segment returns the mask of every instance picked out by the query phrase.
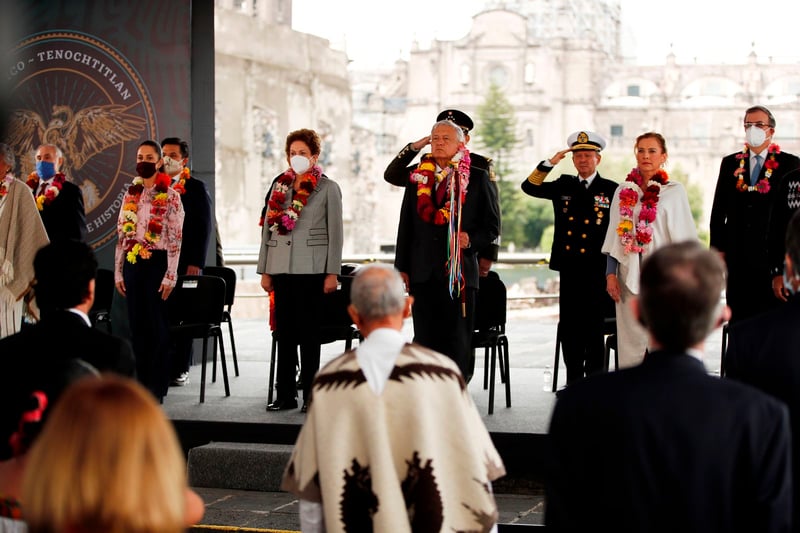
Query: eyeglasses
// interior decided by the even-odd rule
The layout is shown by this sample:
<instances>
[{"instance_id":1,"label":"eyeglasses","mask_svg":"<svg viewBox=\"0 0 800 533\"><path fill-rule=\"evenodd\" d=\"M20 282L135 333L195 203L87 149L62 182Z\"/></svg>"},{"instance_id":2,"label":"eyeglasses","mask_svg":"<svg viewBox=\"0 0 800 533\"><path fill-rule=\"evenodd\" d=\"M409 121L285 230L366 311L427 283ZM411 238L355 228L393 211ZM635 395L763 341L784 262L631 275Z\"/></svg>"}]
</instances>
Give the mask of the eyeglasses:
<instances>
[{"instance_id":1,"label":"eyeglasses","mask_svg":"<svg viewBox=\"0 0 800 533\"><path fill-rule=\"evenodd\" d=\"M744 128L747 129L754 126L761 129L767 129L771 127L770 124L762 122L758 121L760 122L744 122Z\"/></svg>"}]
</instances>

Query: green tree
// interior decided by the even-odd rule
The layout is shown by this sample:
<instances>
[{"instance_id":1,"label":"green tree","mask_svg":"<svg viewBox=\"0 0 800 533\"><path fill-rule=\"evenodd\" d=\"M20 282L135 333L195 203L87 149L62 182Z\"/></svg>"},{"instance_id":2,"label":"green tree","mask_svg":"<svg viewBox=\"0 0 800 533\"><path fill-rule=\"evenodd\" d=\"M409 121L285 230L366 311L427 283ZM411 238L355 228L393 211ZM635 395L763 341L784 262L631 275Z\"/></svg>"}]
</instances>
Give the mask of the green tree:
<instances>
[{"instance_id":1,"label":"green tree","mask_svg":"<svg viewBox=\"0 0 800 533\"><path fill-rule=\"evenodd\" d=\"M483 102L477 109L477 126L474 131L477 144L484 155L494 160L495 173L498 179L499 198L503 224L502 231L502 245L507 246L513 243L516 250L538 248L544 230L553 223L552 207L546 202L531 202L529 197L522 192L517 182L511 178L513 170L509 164L509 155L519 144L515 131L516 122L513 107L498 86L492 84Z\"/></svg>"}]
</instances>

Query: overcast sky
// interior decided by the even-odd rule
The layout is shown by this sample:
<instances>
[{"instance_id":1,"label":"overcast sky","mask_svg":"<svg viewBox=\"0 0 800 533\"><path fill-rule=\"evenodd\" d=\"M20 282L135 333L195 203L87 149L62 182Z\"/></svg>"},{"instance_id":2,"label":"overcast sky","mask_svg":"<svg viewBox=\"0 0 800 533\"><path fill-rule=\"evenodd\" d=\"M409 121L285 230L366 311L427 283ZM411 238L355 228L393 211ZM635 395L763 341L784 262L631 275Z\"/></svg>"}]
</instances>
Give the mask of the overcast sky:
<instances>
[{"instance_id":1,"label":"overcast sky","mask_svg":"<svg viewBox=\"0 0 800 533\"><path fill-rule=\"evenodd\" d=\"M662 63L672 43L678 62L685 63L692 61L740 63L746 60L754 41L757 54L765 60L769 56L784 60L800 58L800 0L775 0L763 3L739 0L622 0L623 52L627 57L635 57L642 63ZM415 37L423 41L435 37L441 39L459 39L469 31L472 16L486 4L482 0L344 0L293 0L293 29L328 38L334 47L346 50L351 60L361 66L389 66L399 57L406 58Z\"/></svg>"}]
</instances>

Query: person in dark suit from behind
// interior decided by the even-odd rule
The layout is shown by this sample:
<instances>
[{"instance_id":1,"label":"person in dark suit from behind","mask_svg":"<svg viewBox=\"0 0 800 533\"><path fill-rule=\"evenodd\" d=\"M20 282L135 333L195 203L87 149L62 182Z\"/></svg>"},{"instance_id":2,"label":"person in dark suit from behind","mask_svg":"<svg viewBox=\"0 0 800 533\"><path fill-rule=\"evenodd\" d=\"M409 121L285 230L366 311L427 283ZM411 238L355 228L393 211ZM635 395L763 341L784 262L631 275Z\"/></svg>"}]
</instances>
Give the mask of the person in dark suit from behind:
<instances>
[{"instance_id":1,"label":"person in dark suit from behind","mask_svg":"<svg viewBox=\"0 0 800 533\"><path fill-rule=\"evenodd\" d=\"M800 356L800 274L800 214L796 214L790 219L785 238L786 247L783 283L789 295L787 304L771 311L731 325L729 335L729 343L725 358L726 377L750 384L774 396L787 404L791 415L792 432L795 526L795 531L800 531Z\"/></svg>"},{"instance_id":2,"label":"person in dark suit from behind","mask_svg":"<svg viewBox=\"0 0 800 533\"><path fill-rule=\"evenodd\" d=\"M3 356L4 366L0 381L0 459L9 457L8 441L19 419L19 413L34 390L46 390L49 383L63 374L63 367L76 359L83 360L101 372L112 372L131 377L135 376L136 365L131 344L126 340L108 334L92 327L88 315L94 300L97 263L91 248L84 243L72 240L62 240L47 245L38 251L34 260L34 268L36 279L35 292L42 319L36 324L0 341L0 352Z\"/></svg>"},{"instance_id":3,"label":"person in dark suit from behind","mask_svg":"<svg viewBox=\"0 0 800 533\"><path fill-rule=\"evenodd\" d=\"M731 313L720 301L726 271L719 255L692 241L666 245L653 253L643 265L639 298L630 304L648 332L652 350L640 365L616 372L588 377L566 388L559 396L551 420L549 433L552 458L546 484L546 522L549 531L684 532L790 532L792 516L792 492L789 417L785 404L749 385L710 376L701 361L704 338Z\"/></svg>"},{"instance_id":4,"label":"person in dark suit from behind","mask_svg":"<svg viewBox=\"0 0 800 533\"><path fill-rule=\"evenodd\" d=\"M164 158L163 171L170 176L173 188L179 193L184 211L181 250L178 266L178 275L200 275L204 267L212 228L212 213L211 200L205 183L192 177L188 166L189 158L189 147L187 142L175 137L168 137L161 141ZM171 385L182 386L187 384L192 355L192 339L175 340L174 352L171 362Z\"/></svg>"},{"instance_id":5,"label":"person in dark suit from behind","mask_svg":"<svg viewBox=\"0 0 800 533\"><path fill-rule=\"evenodd\" d=\"M35 157L36 170L26 180L34 195L44 225L51 242L67 239L72 239L85 241L87 234L84 203L82 193L79 187L66 179L66 177L60 170L64 162L64 157L61 149L54 145L45 144L38 147Z\"/></svg>"},{"instance_id":6,"label":"person in dark suit from behind","mask_svg":"<svg viewBox=\"0 0 800 533\"><path fill-rule=\"evenodd\" d=\"M606 142L600 135L589 131L579 131L571 134L567 140L568 148L558 152L548 160L543 160L521 185L522 191L533 197L551 200L554 210L555 228L550 260L550 269L559 272L559 332L567 373L567 385L585 376L602 371L604 358L604 320L615 315L613 301L606 292L606 255L601 251L608 227L611 201L619 184L601 176L596 169ZM557 179L544 183L545 179L552 169L570 152L578 175L563 174Z\"/></svg>"}]
</instances>

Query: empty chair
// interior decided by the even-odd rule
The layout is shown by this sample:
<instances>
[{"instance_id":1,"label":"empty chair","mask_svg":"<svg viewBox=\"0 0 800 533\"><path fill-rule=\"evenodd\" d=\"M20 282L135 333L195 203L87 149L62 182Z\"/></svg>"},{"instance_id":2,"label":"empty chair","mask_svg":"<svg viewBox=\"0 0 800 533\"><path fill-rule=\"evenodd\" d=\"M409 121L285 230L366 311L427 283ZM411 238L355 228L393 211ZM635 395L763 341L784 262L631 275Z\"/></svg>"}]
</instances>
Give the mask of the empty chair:
<instances>
[{"instance_id":1,"label":"empty chair","mask_svg":"<svg viewBox=\"0 0 800 533\"><path fill-rule=\"evenodd\" d=\"M237 278L235 270L229 267L213 266L208 266L203 269L203 274L220 277L225 280L226 286L225 307L223 314L222 321L228 323L229 333L231 345L231 349L235 372L235 376L239 376L238 362L232 324L231 308L234 303ZM214 367L214 373L216 370L216 361Z\"/></svg>"},{"instance_id":2,"label":"empty chair","mask_svg":"<svg viewBox=\"0 0 800 533\"><path fill-rule=\"evenodd\" d=\"M169 298L170 308L170 333L175 336L183 336L203 339L200 398L200 403L204 402L206 377L206 366L208 355L208 339L211 338L213 342L214 358L216 358L217 341L219 345L225 391L225 396L230 396L230 392L222 334L221 322L224 310L226 289L225 282L221 277L207 275L195 276L179 276L175 289Z\"/></svg>"},{"instance_id":3,"label":"empty chair","mask_svg":"<svg viewBox=\"0 0 800 533\"><path fill-rule=\"evenodd\" d=\"M507 296L505 284L500 279L496 272L490 271L486 277L480 277L475 306L475 322L472 343L473 350L477 348L484 348L484 389L489 388L489 399L488 414L493 414L496 370L497 361L499 360L501 382L505 384L506 402L506 407L511 407L510 371L508 341L505 333Z\"/></svg>"}]
</instances>

